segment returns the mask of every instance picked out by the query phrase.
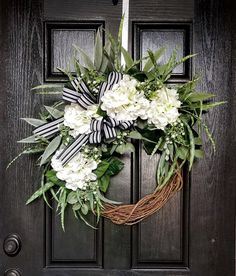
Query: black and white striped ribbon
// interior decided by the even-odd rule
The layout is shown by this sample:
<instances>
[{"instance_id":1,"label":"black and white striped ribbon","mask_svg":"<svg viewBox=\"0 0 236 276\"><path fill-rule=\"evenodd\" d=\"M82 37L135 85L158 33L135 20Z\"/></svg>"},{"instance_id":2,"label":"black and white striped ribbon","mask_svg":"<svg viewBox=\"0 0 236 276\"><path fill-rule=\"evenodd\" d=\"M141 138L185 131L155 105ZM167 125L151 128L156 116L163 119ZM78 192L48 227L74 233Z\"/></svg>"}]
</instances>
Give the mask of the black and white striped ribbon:
<instances>
[{"instance_id":1,"label":"black and white striped ribbon","mask_svg":"<svg viewBox=\"0 0 236 276\"><path fill-rule=\"evenodd\" d=\"M80 150L82 146L88 143L91 144L97 144L101 143L103 139L106 141L113 139L117 136L116 130L115 128L117 127L123 130L127 129L134 123L131 121L119 121L109 117L101 119L93 119L91 123L90 128L91 132L87 135L83 134L78 136L69 146L65 148L57 158L61 161L63 165L67 164ZM123 77L121 73L115 72L111 72L108 77L107 82L101 83L97 98L93 95L84 81L77 78L72 81L70 86L65 86L63 90L63 100L73 103L78 103L82 108L86 109L90 106L96 103L100 103L105 91L112 88L114 84L117 84ZM59 131L59 127L63 122L65 118L62 117L54 121L41 126L37 127L33 132L36 137L43 137L48 138L50 137Z\"/></svg>"},{"instance_id":2,"label":"black and white striped ribbon","mask_svg":"<svg viewBox=\"0 0 236 276\"><path fill-rule=\"evenodd\" d=\"M64 117L61 117L49 123L44 124L36 128L33 132L33 133L36 137L37 138L42 137L47 138L58 132L59 132L59 127L64 121Z\"/></svg>"},{"instance_id":3,"label":"black and white striped ribbon","mask_svg":"<svg viewBox=\"0 0 236 276\"><path fill-rule=\"evenodd\" d=\"M116 127L120 128L123 130L128 129L134 123L131 121L118 121L112 118L109 117L101 119L97 120L97 119L92 120L90 127L91 133L90 133L86 135L84 134L77 136L76 140L70 145L62 151L60 155L56 158L61 162L63 166L67 164L80 150L82 147L88 143L91 144L100 144L103 140L105 141L109 141L113 139L117 136Z\"/></svg>"}]
</instances>

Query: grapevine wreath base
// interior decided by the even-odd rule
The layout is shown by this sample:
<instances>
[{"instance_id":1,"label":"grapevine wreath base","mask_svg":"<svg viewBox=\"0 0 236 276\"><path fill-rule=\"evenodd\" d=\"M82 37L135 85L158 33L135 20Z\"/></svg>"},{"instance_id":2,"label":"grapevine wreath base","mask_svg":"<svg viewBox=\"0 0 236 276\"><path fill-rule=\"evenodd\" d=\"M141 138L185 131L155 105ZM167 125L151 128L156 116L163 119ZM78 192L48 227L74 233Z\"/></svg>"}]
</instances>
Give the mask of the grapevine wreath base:
<instances>
[{"instance_id":1,"label":"grapevine wreath base","mask_svg":"<svg viewBox=\"0 0 236 276\"><path fill-rule=\"evenodd\" d=\"M140 222L144 219L148 217L156 212L163 207L166 203L177 191L181 190L183 183L181 172L177 172L172 178L167 185L165 185L161 190L156 189L153 193L147 195L140 199L137 203L133 204L121 205L118 206L113 204L105 204L102 212L102 216L111 220L113 223L118 224L133 225Z\"/></svg>"}]
</instances>

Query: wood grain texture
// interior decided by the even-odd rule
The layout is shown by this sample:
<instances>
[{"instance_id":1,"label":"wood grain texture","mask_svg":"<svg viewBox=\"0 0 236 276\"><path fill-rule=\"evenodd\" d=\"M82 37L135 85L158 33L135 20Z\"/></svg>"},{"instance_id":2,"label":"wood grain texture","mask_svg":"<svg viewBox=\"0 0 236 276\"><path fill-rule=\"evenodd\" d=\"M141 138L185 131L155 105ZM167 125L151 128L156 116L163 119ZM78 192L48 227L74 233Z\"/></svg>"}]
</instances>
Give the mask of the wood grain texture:
<instances>
[{"instance_id":1,"label":"wood grain texture","mask_svg":"<svg viewBox=\"0 0 236 276\"><path fill-rule=\"evenodd\" d=\"M193 17L194 9L193 11L194 0L151 0L147 1L139 0L130 0L130 20L141 21L158 21L162 22L173 21L184 21L188 20L191 21Z\"/></svg>"},{"instance_id":2,"label":"wood grain texture","mask_svg":"<svg viewBox=\"0 0 236 276\"><path fill-rule=\"evenodd\" d=\"M121 16L122 16L122 3L120 0L117 6L112 5L112 1L108 0L101 0L97 1L97 0L84 1L66 0L68 1L62 0L44 0L44 20L52 20L73 21L71 20L79 21L84 20L82 21L90 20L88 21L95 20L101 20L106 22L106 30L110 32L114 35L118 32L118 28Z\"/></svg>"},{"instance_id":3,"label":"wood grain texture","mask_svg":"<svg viewBox=\"0 0 236 276\"><path fill-rule=\"evenodd\" d=\"M217 275L234 275L234 262L232 257L234 256L234 229L235 203L235 176L236 168L235 155L236 151L235 144L235 103L235 95L232 90L231 75L231 51L230 12L229 1L207 1L197 0L195 4L194 39L194 52L200 53L195 61L194 66L194 72L201 72L202 81L198 88L202 91L212 91L217 95L220 100L227 100L229 104L209 112L204 117L214 135L218 151L214 154L211 146L205 137L205 143L206 155L203 160L195 164L192 175L191 198L191 207L190 234L191 238L190 255L190 265L193 275L206 275L210 276Z\"/></svg>"},{"instance_id":4,"label":"wood grain texture","mask_svg":"<svg viewBox=\"0 0 236 276\"><path fill-rule=\"evenodd\" d=\"M214 133L219 149L214 156L210 146L206 141L207 157L195 164L189 192L185 181L184 192L178 194L157 214L135 227L117 226L105 220L101 222L101 230L97 232L77 223L70 215L67 219L66 234L62 233L58 220L58 216L45 211L43 201L38 201L26 207L25 202L31 193L38 187L39 173L34 165L35 158L22 158L5 173L5 168L10 159L15 156L21 147L14 142L29 134L31 129L17 119L37 114L42 103L50 104L54 99L32 94L29 88L43 82L43 20L57 20L63 22L82 20L105 21L105 27L113 33L117 32L121 13L121 0L118 6L112 6L111 1L45 0L43 10L41 0L0 0L0 46L1 76L0 123L2 127L0 153L1 159L0 174L1 178L0 209L0 242L10 233L18 233L22 240L22 250L15 258L9 258L0 249L0 275L8 268L18 268L25 276L65 276L109 276L179 276L184 275L203 276L234 276L234 231L236 164L235 117L236 107L235 86L236 38L231 36L236 29L235 19L231 22L231 10L227 1L211 0L195 0L194 35L194 51L200 54L194 61L194 71L202 73L202 83L199 90L215 92L222 99L228 100L229 104L204 115ZM153 189L151 180L154 174L154 166L144 154L141 159L127 155L123 159L126 164L124 171L117 177L113 179L112 186L107 195L110 199L120 200L127 203L136 200L137 195L144 195ZM190 22L193 16L193 1L181 0L153 0L149 1L131 0L131 21ZM190 210L187 204L190 191ZM136 164L141 161L141 168ZM156 44L153 38L152 45Z\"/></svg>"},{"instance_id":5,"label":"wood grain texture","mask_svg":"<svg viewBox=\"0 0 236 276\"><path fill-rule=\"evenodd\" d=\"M2 276L7 268L19 268L23 275L30 275L34 271L35 275L39 275L41 266L43 268L44 224L43 203L39 202L32 204L30 208L25 205L26 200L30 195L38 186L39 175L37 169L33 164L36 159L24 157L20 159L6 171L5 170L8 162L22 150L22 145L16 144L16 141L30 134L30 127L18 119L21 117L28 117L38 110L39 102L30 90L32 86L37 84L42 81L42 27L41 18L42 6L41 1L19 1L13 0L11 1L1 1L1 8L0 12L1 24L1 93L1 127L5 130L1 132L1 145L0 149L1 163L1 185L0 202L1 206L0 210L1 214L0 234L1 244L5 236L11 233L18 233L21 238L23 245L19 255L13 258L6 257L0 249L0 257L1 261L0 272Z\"/></svg>"},{"instance_id":6,"label":"wood grain texture","mask_svg":"<svg viewBox=\"0 0 236 276\"><path fill-rule=\"evenodd\" d=\"M141 223L138 227L138 246L137 251L139 252L137 260L140 264L150 261L158 266L158 263L167 262L181 262L182 252L183 249L181 239L182 233L182 222L181 222L183 214L182 205L182 197L180 192L175 197L170 200L160 211ZM141 154L140 174L139 192L141 197L149 193L152 193L155 188L156 165L158 162L159 156L151 158L143 150Z\"/></svg>"}]
</instances>

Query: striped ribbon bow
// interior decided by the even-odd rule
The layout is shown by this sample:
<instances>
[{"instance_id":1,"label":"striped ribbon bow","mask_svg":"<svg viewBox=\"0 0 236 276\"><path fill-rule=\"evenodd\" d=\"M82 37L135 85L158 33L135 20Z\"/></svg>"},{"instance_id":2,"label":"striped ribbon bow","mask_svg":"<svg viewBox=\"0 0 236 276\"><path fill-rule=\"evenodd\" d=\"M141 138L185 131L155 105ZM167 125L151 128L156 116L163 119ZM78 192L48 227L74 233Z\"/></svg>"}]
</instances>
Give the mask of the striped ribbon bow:
<instances>
[{"instance_id":1,"label":"striped ribbon bow","mask_svg":"<svg viewBox=\"0 0 236 276\"><path fill-rule=\"evenodd\" d=\"M90 126L90 134L81 134L76 137L75 140L60 153L57 158L65 165L79 152L82 146L88 143L91 144L98 144L103 141L108 141L114 139L117 135L116 128L119 128L123 130L127 129L134 124L132 121L119 121L107 116L101 119L92 119ZM63 89L63 100L73 103L78 103L82 108L86 109L90 106L101 102L101 98L106 90L111 89L113 85L119 82L122 78L122 74L117 72L111 72L108 77L107 82L101 83L97 98L93 95L86 84L83 80L75 79L70 82L73 88L66 86ZM64 116L54 121L43 125L38 127L33 131L34 135L43 137L48 138L52 136L59 131L59 126L64 122Z\"/></svg>"}]
</instances>

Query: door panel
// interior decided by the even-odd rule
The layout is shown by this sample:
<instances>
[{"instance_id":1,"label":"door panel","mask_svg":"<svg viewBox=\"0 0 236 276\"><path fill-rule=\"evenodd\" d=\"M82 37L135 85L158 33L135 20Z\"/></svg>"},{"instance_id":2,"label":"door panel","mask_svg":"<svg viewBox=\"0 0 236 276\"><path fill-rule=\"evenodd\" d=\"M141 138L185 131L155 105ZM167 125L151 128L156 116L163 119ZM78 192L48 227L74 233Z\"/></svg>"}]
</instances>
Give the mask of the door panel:
<instances>
[{"instance_id":1,"label":"door panel","mask_svg":"<svg viewBox=\"0 0 236 276\"><path fill-rule=\"evenodd\" d=\"M195 164L191 175L184 169L184 189L175 195L160 211L136 226L117 226L106 220L101 220L97 231L91 229L74 219L73 214L68 211L65 222L66 232L62 232L58 215L44 205L41 200L25 207L25 201L38 186L40 174L34 164L36 159L27 157L20 159L5 173L5 168L8 162L22 148L14 142L29 134L31 128L19 121L18 117L29 117L37 114L43 103L49 104L59 98L36 95L30 92L31 87L40 83L64 82L66 78L55 68L67 66L73 53L72 44L77 44L92 56L96 30L101 27L116 35L122 13L122 0L118 1L118 5L114 6L110 0L92 1L74 0L11 0L2 2L0 11L1 61L1 86L0 117L2 129L0 153L1 157L1 174L2 178L0 198L1 205L0 236L2 242L9 233L18 233L23 244L20 253L14 257L10 257L0 251L1 266L0 270L1 276L8 268L16 268L24 275L70 276L77 275L154 275L233 276L234 238L234 183L236 179L235 157L236 149L233 139L236 125L232 119L236 105L231 104L236 100L231 88L231 54L230 7L226 1L153 0L148 1L130 0L129 40L129 49L136 58L142 58L148 49L155 50L159 47L165 46L167 50L161 62L165 62L177 44L179 57L195 52L199 53L198 59L178 67L171 78L171 83L182 83L190 79L195 72L202 75L202 84L198 86L200 90L214 92L221 98L230 102L230 110L226 107L218 109L205 116L213 130L218 148L217 155L213 155L210 145L206 143L207 153L205 159ZM135 155L124 155L125 168L113 181L107 197L127 203L134 202L154 189L155 164L159 157L149 158L137 143ZM90 222L94 223L94 218L90 216ZM72 70L74 64L68 64Z\"/></svg>"}]
</instances>

